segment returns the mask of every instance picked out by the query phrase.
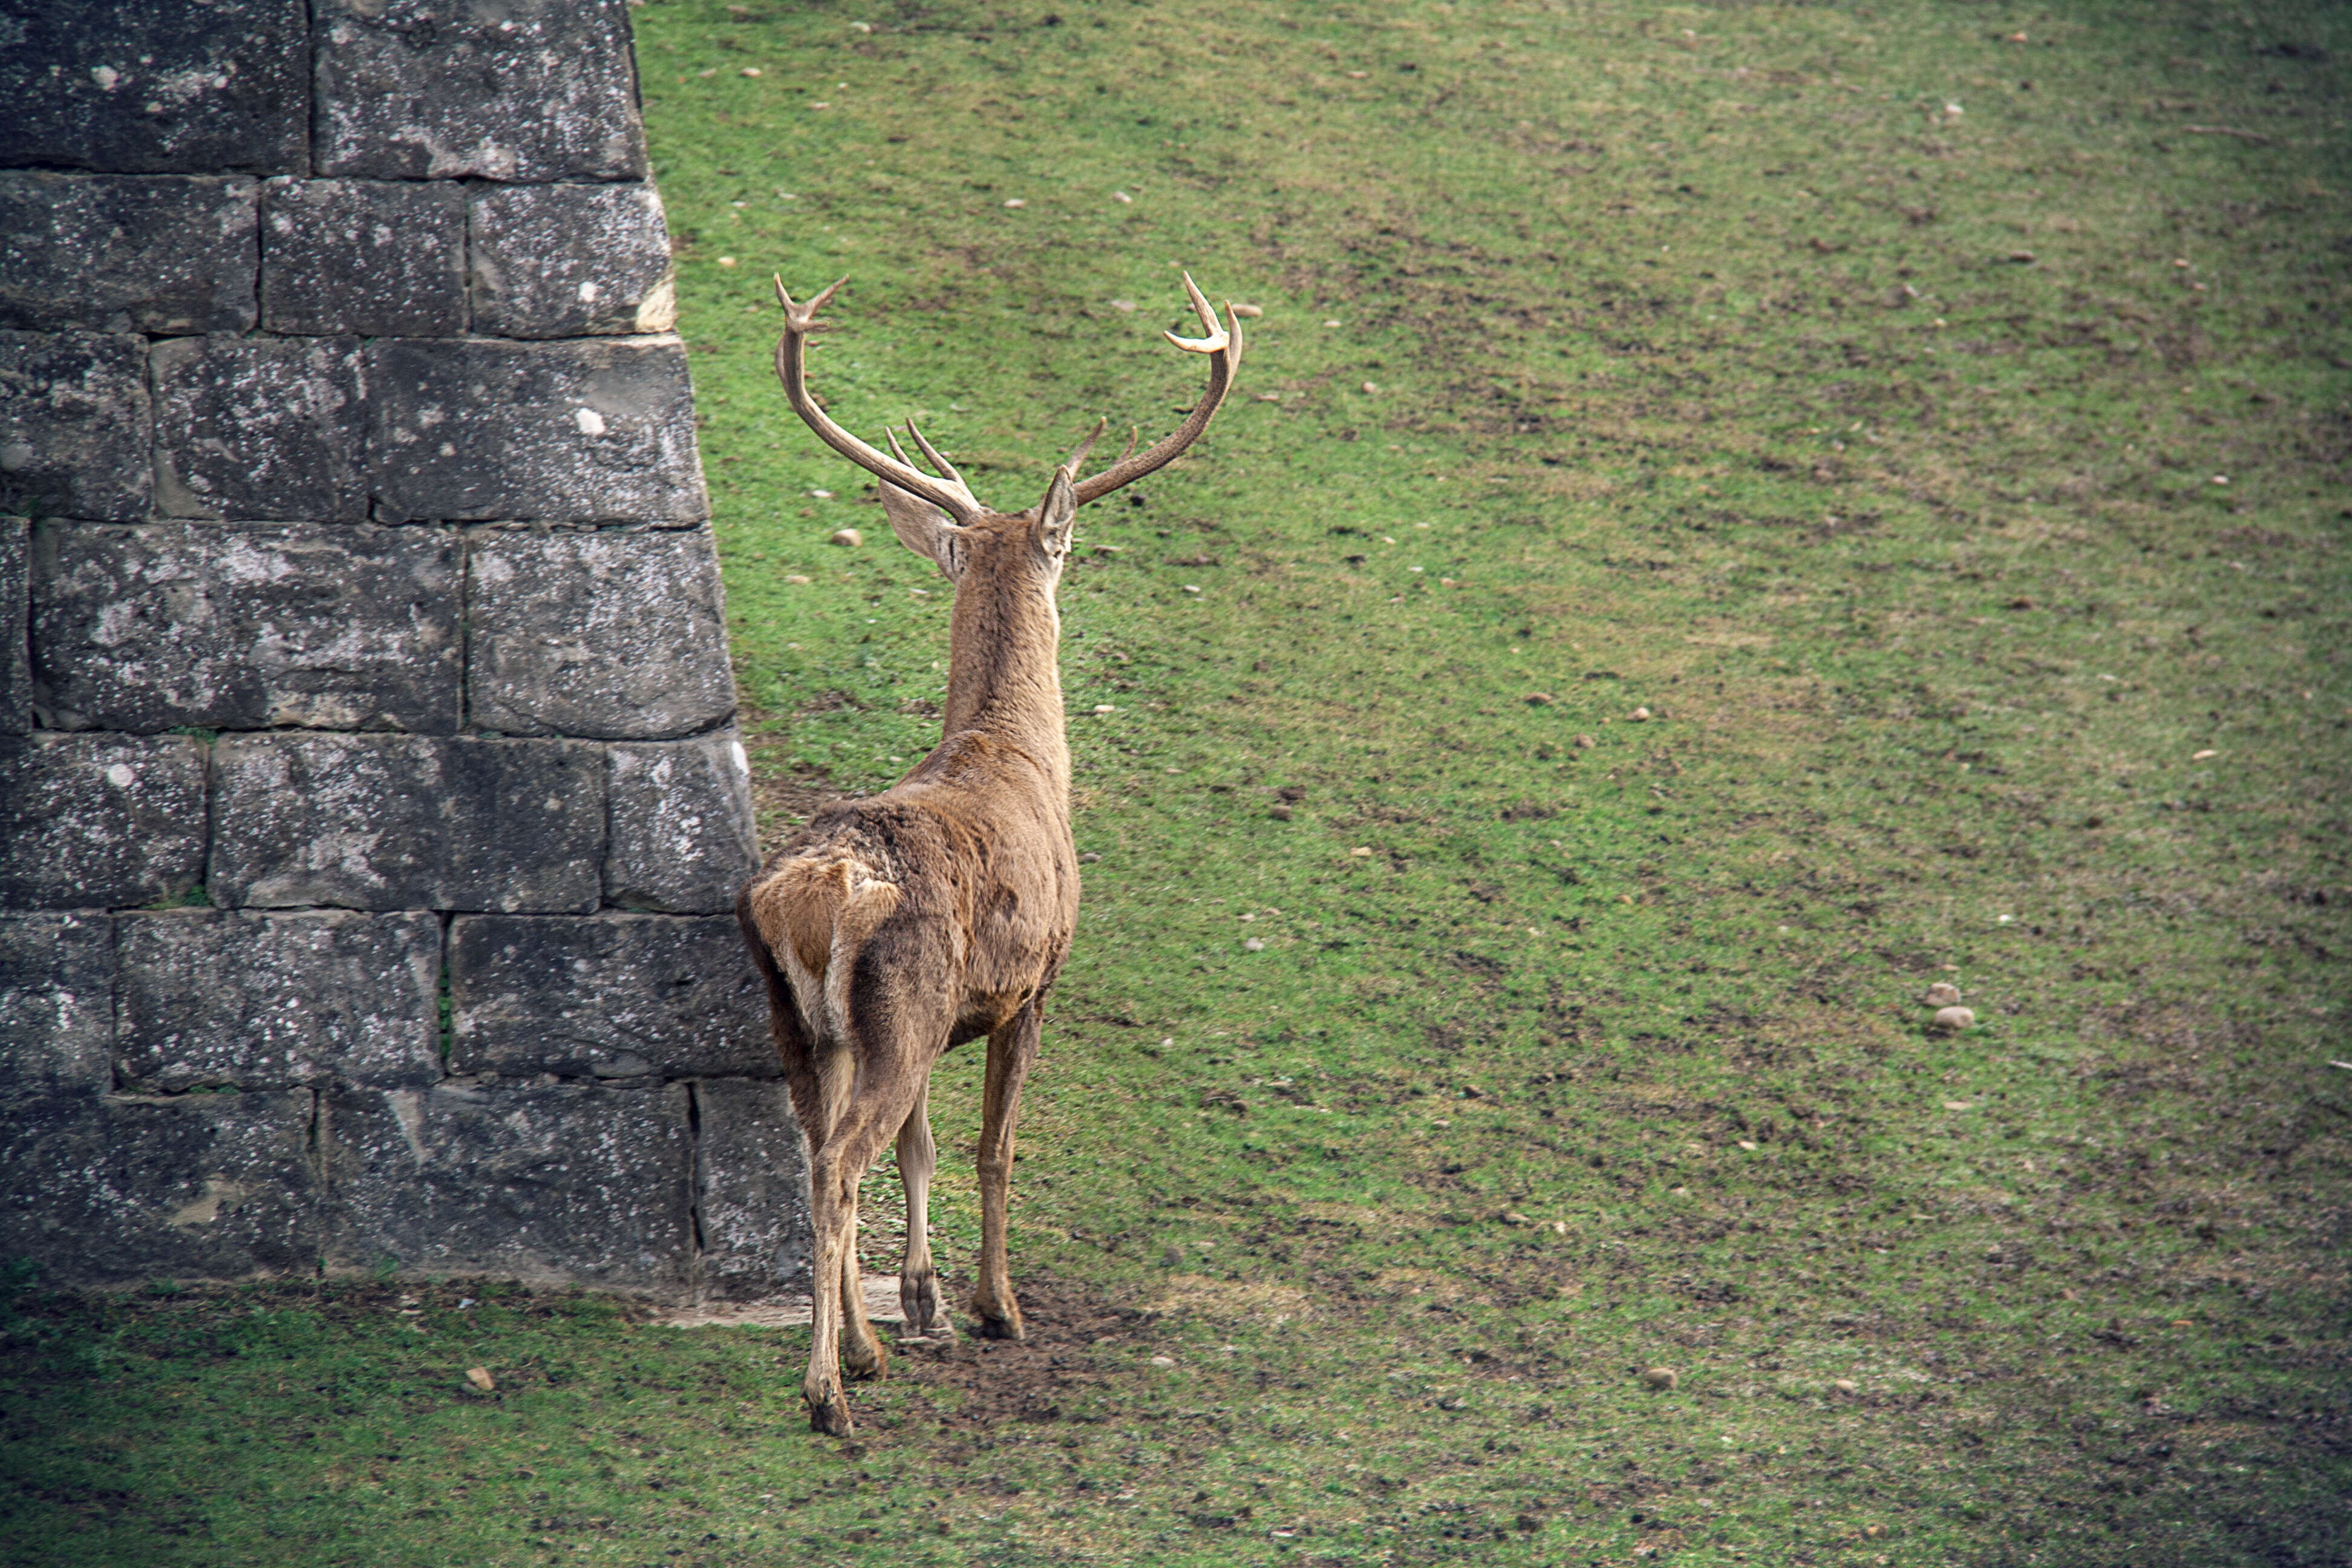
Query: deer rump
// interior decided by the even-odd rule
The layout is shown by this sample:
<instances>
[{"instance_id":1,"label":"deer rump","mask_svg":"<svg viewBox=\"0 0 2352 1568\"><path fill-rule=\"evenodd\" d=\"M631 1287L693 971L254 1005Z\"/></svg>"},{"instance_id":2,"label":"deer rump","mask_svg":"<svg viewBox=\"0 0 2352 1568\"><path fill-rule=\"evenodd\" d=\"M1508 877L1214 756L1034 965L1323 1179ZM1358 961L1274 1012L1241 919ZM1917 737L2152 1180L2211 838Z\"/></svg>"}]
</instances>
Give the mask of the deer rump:
<instances>
[{"instance_id":1,"label":"deer rump","mask_svg":"<svg viewBox=\"0 0 2352 1568\"><path fill-rule=\"evenodd\" d=\"M944 876L910 867L990 859L978 844L950 846L939 822L916 814L852 806L822 815L745 889L737 909L754 960L768 983L778 1042L792 1077L796 1054L808 1053L816 1123L806 1130L820 1139L853 1090L849 1068L886 1039L908 1047L924 1070L940 1051L994 1032L1009 1021L1048 976L1056 948L1050 921L1032 919L1000 881L964 863ZM931 843L892 845L910 833Z\"/></svg>"}]
</instances>

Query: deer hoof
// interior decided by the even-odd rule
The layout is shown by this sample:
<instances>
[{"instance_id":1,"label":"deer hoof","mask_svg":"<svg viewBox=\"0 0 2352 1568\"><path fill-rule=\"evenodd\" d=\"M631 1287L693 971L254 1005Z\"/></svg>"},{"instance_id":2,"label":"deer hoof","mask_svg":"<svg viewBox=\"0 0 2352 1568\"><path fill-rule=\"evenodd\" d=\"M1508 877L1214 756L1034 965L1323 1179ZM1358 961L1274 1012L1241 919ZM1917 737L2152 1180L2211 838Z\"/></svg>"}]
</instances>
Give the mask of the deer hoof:
<instances>
[{"instance_id":1,"label":"deer hoof","mask_svg":"<svg viewBox=\"0 0 2352 1568\"><path fill-rule=\"evenodd\" d=\"M901 1282L901 1303L905 1317L906 1335L920 1338L947 1336L951 1332L940 1298L936 1273L926 1274Z\"/></svg>"},{"instance_id":2,"label":"deer hoof","mask_svg":"<svg viewBox=\"0 0 2352 1568\"><path fill-rule=\"evenodd\" d=\"M854 1434L854 1424L845 1397L836 1393L824 1401L811 1403L809 1406L810 1426L813 1431L835 1437L848 1437Z\"/></svg>"},{"instance_id":3,"label":"deer hoof","mask_svg":"<svg viewBox=\"0 0 2352 1568\"><path fill-rule=\"evenodd\" d=\"M869 1352L853 1353L845 1358L845 1368L852 1378L860 1381L881 1381L887 1377L888 1370L888 1357L877 1344Z\"/></svg>"},{"instance_id":4,"label":"deer hoof","mask_svg":"<svg viewBox=\"0 0 2352 1568\"><path fill-rule=\"evenodd\" d=\"M1010 1317L996 1317L983 1311L979 1314L978 1328L982 1337L1019 1342L1026 1341L1025 1330L1017 1310Z\"/></svg>"}]
</instances>

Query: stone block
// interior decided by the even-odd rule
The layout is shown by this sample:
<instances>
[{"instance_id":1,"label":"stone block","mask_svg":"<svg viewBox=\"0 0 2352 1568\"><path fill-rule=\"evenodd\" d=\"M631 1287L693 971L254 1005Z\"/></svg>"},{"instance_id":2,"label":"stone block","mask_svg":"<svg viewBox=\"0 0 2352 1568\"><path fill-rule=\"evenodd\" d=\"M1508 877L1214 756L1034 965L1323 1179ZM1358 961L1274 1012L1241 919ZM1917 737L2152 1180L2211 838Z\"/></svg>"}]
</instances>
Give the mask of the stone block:
<instances>
[{"instance_id":1,"label":"stone block","mask_svg":"<svg viewBox=\"0 0 2352 1568\"><path fill-rule=\"evenodd\" d=\"M27 1094L98 1093L111 1086L115 953L111 920L101 915L62 913L0 913L0 1098L12 1100Z\"/></svg>"},{"instance_id":2,"label":"stone block","mask_svg":"<svg viewBox=\"0 0 2352 1568\"><path fill-rule=\"evenodd\" d=\"M726 647L722 595L712 537L707 528L683 531L534 533L480 530L468 543L467 603L469 635L467 710L472 724L507 733L624 739L667 738L705 731L732 716L736 695Z\"/></svg>"},{"instance_id":3,"label":"stone block","mask_svg":"<svg viewBox=\"0 0 2352 1568\"><path fill-rule=\"evenodd\" d=\"M243 520L300 519L326 521L362 521L369 509L362 458L365 428L362 352L358 339L281 339L215 337L168 340L155 344L151 361L155 401L155 479L159 508L166 516Z\"/></svg>"},{"instance_id":4,"label":"stone block","mask_svg":"<svg viewBox=\"0 0 2352 1568\"><path fill-rule=\"evenodd\" d=\"M607 853L604 868L604 902L620 907L678 912L731 911L737 893L759 867L757 837L745 752L731 730L676 742L614 745L610 750Z\"/></svg>"},{"instance_id":5,"label":"stone block","mask_svg":"<svg viewBox=\"0 0 2352 1568\"><path fill-rule=\"evenodd\" d=\"M0 517L0 736L26 734L32 724L32 680L29 650L31 543L29 521L22 518Z\"/></svg>"},{"instance_id":6,"label":"stone block","mask_svg":"<svg viewBox=\"0 0 2352 1568\"><path fill-rule=\"evenodd\" d=\"M572 1281L669 1294L688 1284L692 1236L690 1144L687 1088L680 1084L625 1089L595 1085L485 1089L446 1084L423 1090L341 1090L327 1096L326 1142L333 1212L329 1267L356 1272L392 1265L407 1273L484 1273L545 1283Z\"/></svg>"},{"instance_id":7,"label":"stone block","mask_svg":"<svg viewBox=\"0 0 2352 1568\"><path fill-rule=\"evenodd\" d=\"M181 0L169 4L91 5L87 0L16 0L6 8L11 23L0 63L0 166L47 165L128 173L217 172L299 173L307 165L310 120L310 36L304 0Z\"/></svg>"},{"instance_id":8,"label":"stone block","mask_svg":"<svg viewBox=\"0 0 2352 1568\"><path fill-rule=\"evenodd\" d=\"M314 158L320 174L386 179L477 177L508 183L537 183L566 178L642 179L646 166L625 3L612 0L319 0Z\"/></svg>"},{"instance_id":9,"label":"stone block","mask_svg":"<svg viewBox=\"0 0 2352 1568\"><path fill-rule=\"evenodd\" d=\"M185 894L202 881L206 841L205 747L194 737L38 733L20 738L0 738L0 907L20 910L89 909L131 906Z\"/></svg>"},{"instance_id":10,"label":"stone block","mask_svg":"<svg viewBox=\"0 0 2352 1568\"><path fill-rule=\"evenodd\" d=\"M375 409L371 451L373 486L382 520L541 520L583 522L694 522L709 516L695 441L694 416L683 346L672 337L538 342L484 340L385 339L373 343L370 381Z\"/></svg>"},{"instance_id":11,"label":"stone block","mask_svg":"<svg viewBox=\"0 0 2352 1568\"><path fill-rule=\"evenodd\" d=\"M701 1248L701 1285L706 1295L724 1299L755 1298L807 1287L811 1267L804 1142L782 1081L715 1078L693 1084L698 1124L696 1182Z\"/></svg>"},{"instance_id":12,"label":"stone block","mask_svg":"<svg viewBox=\"0 0 2352 1568\"><path fill-rule=\"evenodd\" d=\"M139 521L150 510L152 423L146 380L147 342L137 336L0 331L0 512L116 521Z\"/></svg>"},{"instance_id":13,"label":"stone block","mask_svg":"<svg viewBox=\"0 0 2352 1568\"><path fill-rule=\"evenodd\" d=\"M478 186L469 197L468 264L473 320L478 331L535 340L601 333L665 333L676 324L674 275L661 201L651 184L562 184Z\"/></svg>"},{"instance_id":14,"label":"stone block","mask_svg":"<svg viewBox=\"0 0 2352 1568\"><path fill-rule=\"evenodd\" d=\"M464 194L454 184L278 179L267 184L262 224L261 301L267 330L290 334L419 337L460 333L466 326Z\"/></svg>"},{"instance_id":15,"label":"stone block","mask_svg":"<svg viewBox=\"0 0 2352 1568\"><path fill-rule=\"evenodd\" d=\"M0 1122L0 1165L10 1176L0 1191L0 1255L27 1258L41 1265L46 1284L100 1287L156 1278L221 1279L316 1270L324 1241L320 1185L310 1138L317 1107L310 1090L260 1094L206 1094L153 1100L126 1097L57 1096L17 1101Z\"/></svg>"},{"instance_id":16,"label":"stone block","mask_svg":"<svg viewBox=\"0 0 2352 1568\"><path fill-rule=\"evenodd\" d=\"M751 967L734 917L605 914L592 918L463 916L453 922L449 939L452 1073L523 1077L541 1073L611 1079L712 1075L772 1076L782 1068L767 1031L764 985Z\"/></svg>"},{"instance_id":17,"label":"stone block","mask_svg":"<svg viewBox=\"0 0 2352 1568\"><path fill-rule=\"evenodd\" d=\"M345 911L268 914L199 910L123 916L117 924L116 1071L120 1087L142 1093L175 1093L197 1089L278 1089L330 1083L393 1088L428 1085L443 1076L439 1052L440 919L432 913L372 915Z\"/></svg>"},{"instance_id":18,"label":"stone block","mask_svg":"<svg viewBox=\"0 0 2352 1568\"><path fill-rule=\"evenodd\" d=\"M173 334L245 331L255 323L258 181L243 177L162 177L67 175L43 172L0 173L0 327Z\"/></svg>"},{"instance_id":19,"label":"stone block","mask_svg":"<svg viewBox=\"0 0 2352 1568\"><path fill-rule=\"evenodd\" d=\"M453 733L458 725L460 679L457 539L451 531L352 524L243 526L175 522L137 526L46 522L34 532L33 637L38 707L47 728L155 731L182 725L247 731L282 726Z\"/></svg>"},{"instance_id":20,"label":"stone block","mask_svg":"<svg viewBox=\"0 0 2352 1568\"><path fill-rule=\"evenodd\" d=\"M214 846L208 883L214 902L224 907L335 907L382 910L586 911L598 906L604 832L604 759L602 747L582 742L318 733L225 735L215 747Z\"/></svg>"}]
</instances>

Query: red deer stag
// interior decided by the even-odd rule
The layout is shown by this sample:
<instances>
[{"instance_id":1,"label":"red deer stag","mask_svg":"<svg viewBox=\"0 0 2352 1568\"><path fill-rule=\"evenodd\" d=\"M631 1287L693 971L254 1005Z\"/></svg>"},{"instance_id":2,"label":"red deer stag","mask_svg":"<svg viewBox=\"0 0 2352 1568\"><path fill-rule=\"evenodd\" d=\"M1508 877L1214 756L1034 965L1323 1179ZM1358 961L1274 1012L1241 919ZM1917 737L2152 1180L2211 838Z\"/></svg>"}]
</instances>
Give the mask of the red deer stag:
<instances>
[{"instance_id":1,"label":"red deer stag","mask_svg":"<svg viewBox=\"0 0 2352 1568\"><path fill-rule=\"evenodd\" d=\"M907 432L940 477L915 467L893 434L887 456L836 425L807 391L803 353L816 317L840 283L800 306L776 283L785 319L775 363L788 402L823 442L877 478L890 526L906 547L932 561L954 586L942 742L887 793L825 807L769 860L739 897L738 913L754 963L768 981L772 1033L808 1149L814 1252L812 1352L803 1388L814 1428L845 1436L853 1425L839 1371L878 1379L887 1358L863 1309L856 1247L856 1201L862 1176L894 1136L908 1210L900 1294L910 1335L948 1331L927 1236L927 1193L936 1157L927 1109L929 1075L948 1048L988 1036L979 1162L983 1241L972 1308L983 1335L1021 1340L1024 1329L1007 1268L1007 1201L1020 1089L1037 1052L1045 1000L1070 950L1080 884L1068 815L1070 767L1058 674L1056 589L1071 543L1075 510L1166 465L1199 437L1228 392L1243 343L1237 322L1223 326L1188 276L1184 283L1206 336L1169 341L1211 360L1206 392L1174 433L1083 480L1077 473L1102 425L1056 469L1040 503L1016 515L991 510L910 422Z\"/></svg>"}]
</instances>

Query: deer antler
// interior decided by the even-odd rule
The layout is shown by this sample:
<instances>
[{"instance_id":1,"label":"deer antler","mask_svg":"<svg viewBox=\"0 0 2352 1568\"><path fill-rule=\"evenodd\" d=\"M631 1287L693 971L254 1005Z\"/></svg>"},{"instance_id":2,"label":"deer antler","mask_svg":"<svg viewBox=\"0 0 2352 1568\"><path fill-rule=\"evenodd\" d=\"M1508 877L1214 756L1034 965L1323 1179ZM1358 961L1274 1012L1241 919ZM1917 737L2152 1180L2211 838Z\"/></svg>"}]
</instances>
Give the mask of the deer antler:
<instances>
[{"instance_id":1,"label":"deer antler","mask_svg":"<svg viewBox=\"0 0 2352 1568\"><path fill-rule=\"evenodd\" d=\"M1199 339L1186 339L1171 332L1163 334L1179 350L1212 356L1207 390L1179 428L1138 456L1131 437L1126 453L1116 464L1077 484L1075 494L1079 504L1095 500L1167 464L1185 450L1208 426L1230 387L1243 347L1243 336L1236 319L1228 314L1229 327L1221 324L1215 312L1187 274L1183 282L1206 335Z\"/></svg>"},{"instance_id":2,"label":"deer antler","mask_svg":"<svg viewBox=\"0 0 2352 1568\"><path fill-rule=\"evenodd\" d=\"M776 370L789 403L824 444L887 484L908 492L940 509L960 524L970 526L986 512L961 477L909 421L908 429L922 452L946 478L926 474L908 461L894 435L887 437L898 457L886 456L841 426L816 403L805 385L804 348L817 313L847 279L838 279L804 305L794 304L778 276L774 287L785 314L785 326L775 353Z\"/></svg>"}]
</instances>

